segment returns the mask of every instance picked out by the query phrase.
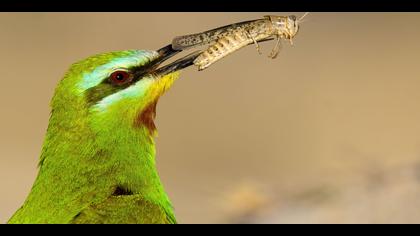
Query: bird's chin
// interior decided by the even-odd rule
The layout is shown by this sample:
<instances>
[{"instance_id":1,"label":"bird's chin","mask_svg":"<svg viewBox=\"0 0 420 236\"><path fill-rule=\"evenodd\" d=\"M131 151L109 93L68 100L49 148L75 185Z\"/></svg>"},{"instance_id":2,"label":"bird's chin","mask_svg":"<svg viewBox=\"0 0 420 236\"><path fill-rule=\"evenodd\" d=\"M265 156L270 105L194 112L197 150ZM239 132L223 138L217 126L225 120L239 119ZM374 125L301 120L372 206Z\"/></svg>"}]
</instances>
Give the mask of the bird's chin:
<instances>
[{"instance_id":1,"label":"bird's chin","mask_svg":"<svg viewBox=\"0 0 420 236\"><path fill-rule=\"evenodd\" d=\"M151 89L152 95L153 96L152 100L156 100L157 97L157 99L165 93L168 89L172 87L173 83L179 78L179 71L178 71L159 77L157 77L153 85L153 88Z\"/></svg>"},{"instance_id":2,"label":"bird's chin","mask_svg":"<svg viewBox=\"0 0 420 236\"><path fill-rule=\"evenodd\" d=\"M156 107L159 100L162 95L172 86L175 81L179 76L179 72L175 72L161 77L156 77L147 94L144 98L146 102L145 104L138 112L133 125L137 128L145 127L148 130L151 136L155 135L157 130L155 125L154 120L156 116Z\"/></svg>"}]
</instances>

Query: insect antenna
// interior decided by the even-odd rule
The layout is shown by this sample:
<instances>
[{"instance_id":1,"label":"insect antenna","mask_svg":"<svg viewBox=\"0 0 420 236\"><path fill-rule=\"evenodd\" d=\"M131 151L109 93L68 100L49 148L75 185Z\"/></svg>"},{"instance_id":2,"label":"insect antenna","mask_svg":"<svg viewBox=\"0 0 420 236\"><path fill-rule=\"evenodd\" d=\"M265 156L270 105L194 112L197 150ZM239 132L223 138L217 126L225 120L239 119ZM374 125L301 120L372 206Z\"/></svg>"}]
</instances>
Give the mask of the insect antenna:
<instances>
[{"instance_id":1,"label":"insect antenna","mask_svg":"<svg viewBox=\"0 0 420 236\"><path fill-rule=\"evenodd\" d=\"M309 14L309 12L306 12L305 14L298 19L299 24L300 23L305 22L301 20L303 20L305 16Z\"/></svg>"}]
</instances>

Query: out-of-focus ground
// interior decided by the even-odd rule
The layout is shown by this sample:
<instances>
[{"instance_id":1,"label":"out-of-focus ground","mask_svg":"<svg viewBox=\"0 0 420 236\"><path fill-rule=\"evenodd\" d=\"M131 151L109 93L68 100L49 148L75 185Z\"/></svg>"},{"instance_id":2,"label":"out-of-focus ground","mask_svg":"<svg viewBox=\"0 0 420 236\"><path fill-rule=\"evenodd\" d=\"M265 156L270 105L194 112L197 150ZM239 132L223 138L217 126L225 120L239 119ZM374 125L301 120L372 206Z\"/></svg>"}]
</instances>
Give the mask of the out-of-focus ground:
<instances>
[{"instance_id":1,"label":"out-of-focus ground","mask_svg":"<svg viewBox=\"0 0 420 236\"><path fill-rule=\"evenodd\" d=\"M269 42L261 45L264 56L260 56L253 45L243 49L201 72L191 68L183 72L183 76L159 102L157 121L159 132L157 143L157 161L162 180L172 200L180 223L420 223L420 38L420 13L311 13L303 24L292 48L286 43L276 61L266 57L275 43ZM0 121L0 222L5 222L24 201L36 176L36 167L49 116L48 104L57 83L71 63L93 54L108 51L130 49L157 49L168 44L174 36L197 32L235 22L258 18L267 14L290 14L286 13L0 13L1 116Z\"/></svg>"},{"instance_id":2,"label":"out-of-focus ground","mask_svg":"<svg viewBox=\"0 0 420 236\"><path fill-rule=\"evenodd\" d=\"M410 164L361 173L359 177L334 184L327 184L319 183L306 186L296 190L272 192L273 186L263 188L254 183L243 183L227 195L231 204L226 206L229 223L352 223L396 223L400 224L409 223L418 224L420 216L419 210L420 204L418 200L420 196L420 166L418 162Z\"/></svg>"}]
</instances>

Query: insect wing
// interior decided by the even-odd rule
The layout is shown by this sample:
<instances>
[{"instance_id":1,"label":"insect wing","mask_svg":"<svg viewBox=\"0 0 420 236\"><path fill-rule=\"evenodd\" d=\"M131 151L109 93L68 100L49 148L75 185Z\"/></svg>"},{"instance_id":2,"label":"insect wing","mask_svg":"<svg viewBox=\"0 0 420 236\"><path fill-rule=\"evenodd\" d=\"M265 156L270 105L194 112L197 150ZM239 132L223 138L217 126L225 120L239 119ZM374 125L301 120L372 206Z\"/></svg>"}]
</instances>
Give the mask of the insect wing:
<instances>
[{"instance_id":1,"label":"insect wing","mask_svg":"<svg viewBox=\"0 0 420 236\"><path fill-rule=\"evenodd\" d=\"M223 37L229 34L233 31L238 28L243 27L258 20L249 20L251 21L246 21L232 24L220 27L200 33L181 36L175 37L172 42L172 48L175 50L184 50L190 48L199 46L212 43L218 39Z\"/></svg>"}]
</instances>

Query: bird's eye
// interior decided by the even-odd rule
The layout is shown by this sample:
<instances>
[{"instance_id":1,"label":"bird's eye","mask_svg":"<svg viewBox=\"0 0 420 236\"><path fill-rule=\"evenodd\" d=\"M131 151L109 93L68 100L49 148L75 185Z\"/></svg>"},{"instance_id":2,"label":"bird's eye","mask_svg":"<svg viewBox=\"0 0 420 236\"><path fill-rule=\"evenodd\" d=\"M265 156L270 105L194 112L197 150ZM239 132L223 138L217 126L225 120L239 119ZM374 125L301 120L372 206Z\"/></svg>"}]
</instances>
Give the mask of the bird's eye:
<instances>
[{"instance_id":1,"label":"bird's eye","mask_svg":"<svg viewBox=\"0 0 420 236\"><path fill-rule=\"evenodd\" d=\"M132 75L128 72L123 70L119 70L114 72L110 75L110 79L111 83L115 84L116 85L121 85L129 83L132 79Z\"/></svg>"}]
</instances>

